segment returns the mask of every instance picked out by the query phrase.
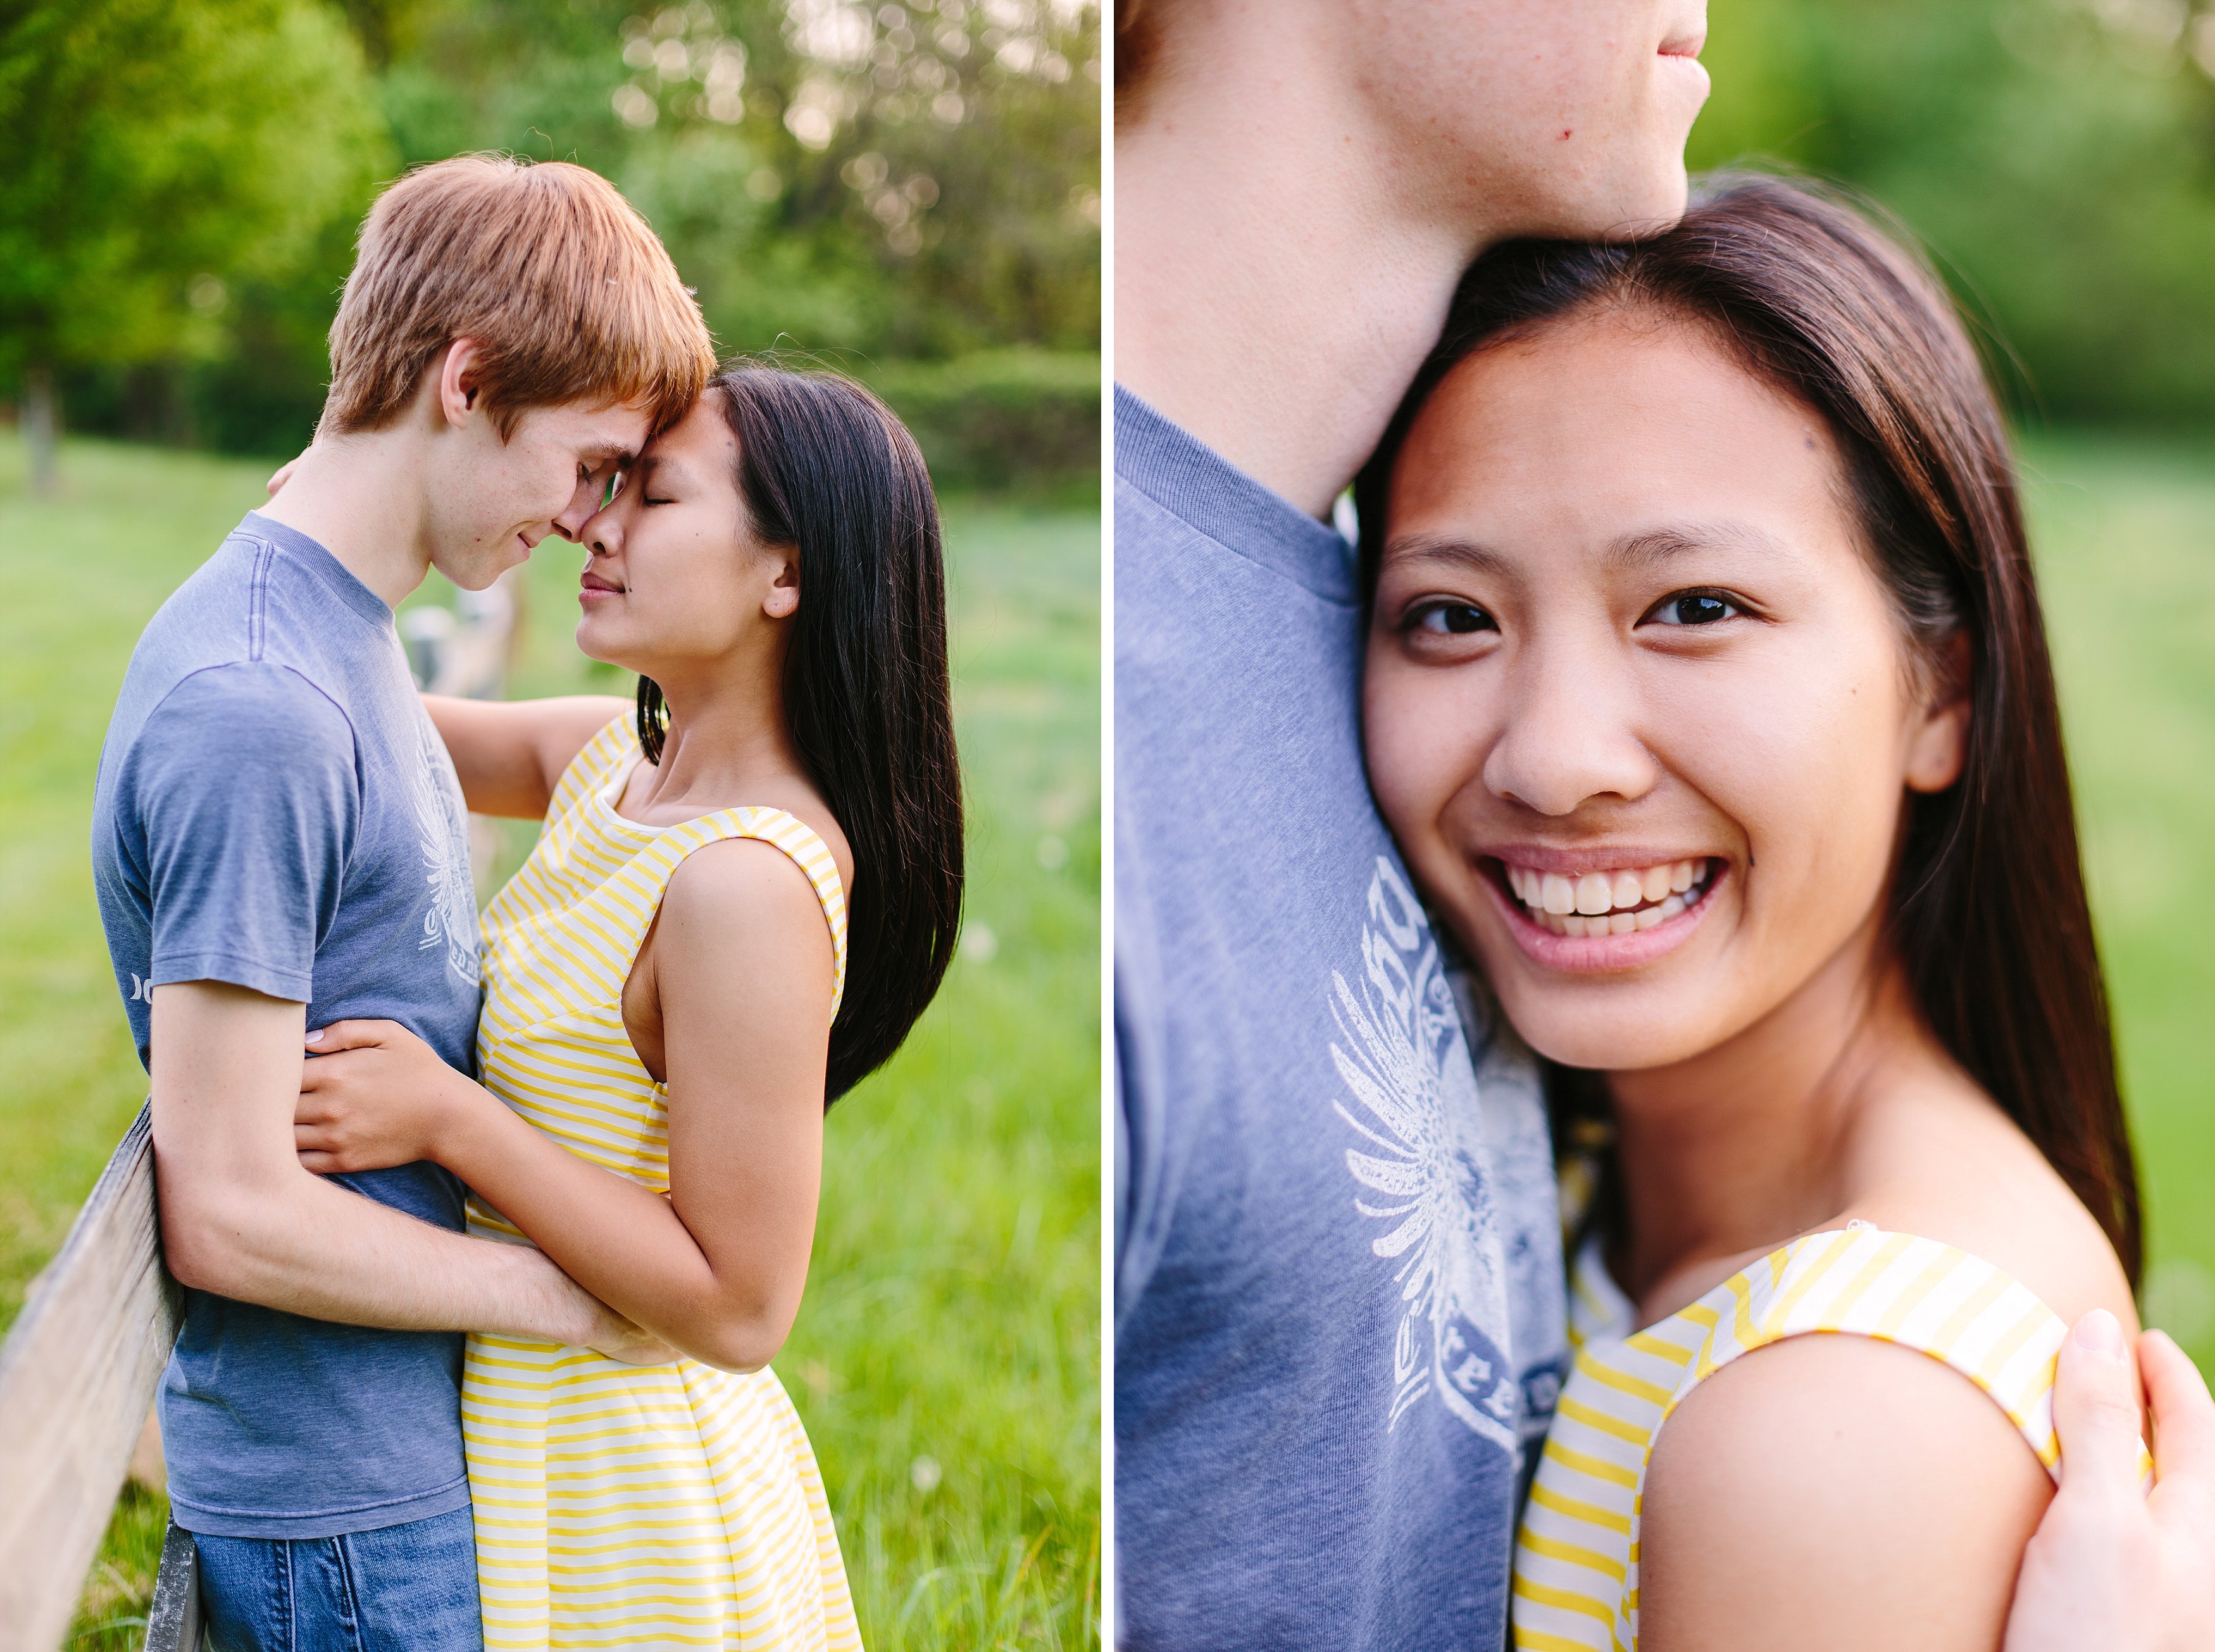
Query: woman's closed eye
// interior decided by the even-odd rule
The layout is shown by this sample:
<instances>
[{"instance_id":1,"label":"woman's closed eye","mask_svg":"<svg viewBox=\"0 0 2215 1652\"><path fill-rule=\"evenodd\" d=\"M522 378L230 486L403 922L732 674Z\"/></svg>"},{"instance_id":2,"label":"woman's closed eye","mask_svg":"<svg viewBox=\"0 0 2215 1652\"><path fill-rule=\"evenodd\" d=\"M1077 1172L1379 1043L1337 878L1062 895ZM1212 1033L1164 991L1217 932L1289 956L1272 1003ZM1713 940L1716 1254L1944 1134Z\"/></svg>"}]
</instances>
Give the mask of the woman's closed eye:
<instances>
[{"instance_id":1,"label":"woman's closed eye","mask_svg":"<svg viewBox=\"0 0 2215 1652\"><path fill-rule=\"evenodd\" d=\"M1639 623L1655 623L1674 627L1706 627L1733 618L1746 617L1750 611L1741 600L1723 591L1694 590L1672 593L1650 608Z\"/></svg>"}]
</instances>

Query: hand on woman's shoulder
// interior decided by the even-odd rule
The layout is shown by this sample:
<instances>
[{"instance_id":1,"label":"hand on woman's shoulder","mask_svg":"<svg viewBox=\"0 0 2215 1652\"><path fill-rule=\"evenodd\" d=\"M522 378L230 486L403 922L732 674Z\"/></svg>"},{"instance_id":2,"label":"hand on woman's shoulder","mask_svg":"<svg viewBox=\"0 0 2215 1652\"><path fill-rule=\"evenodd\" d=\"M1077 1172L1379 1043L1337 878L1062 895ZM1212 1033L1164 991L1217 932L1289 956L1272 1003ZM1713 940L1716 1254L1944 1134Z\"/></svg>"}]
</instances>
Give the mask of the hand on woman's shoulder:
<instances>
[{"instance_id":1,"label":"hand on woman's shoulder","mask_svg":"<svg viewBox=\"0 0 2215 1652\"><path fill-rule=\"evenodd\" d=\"M1640 1556L1640 1643L1646 1652L1770 1649L1988 1649L1999 1645L2022 1551L2052 1494L2047 1474L1999 1406L1961 1375L1924 1354L1857 1336L1797 1336L1741 1356L1701 1383L1670 1417L1656 1444L1643 1492Z\"/></svg>"}]
</instances>

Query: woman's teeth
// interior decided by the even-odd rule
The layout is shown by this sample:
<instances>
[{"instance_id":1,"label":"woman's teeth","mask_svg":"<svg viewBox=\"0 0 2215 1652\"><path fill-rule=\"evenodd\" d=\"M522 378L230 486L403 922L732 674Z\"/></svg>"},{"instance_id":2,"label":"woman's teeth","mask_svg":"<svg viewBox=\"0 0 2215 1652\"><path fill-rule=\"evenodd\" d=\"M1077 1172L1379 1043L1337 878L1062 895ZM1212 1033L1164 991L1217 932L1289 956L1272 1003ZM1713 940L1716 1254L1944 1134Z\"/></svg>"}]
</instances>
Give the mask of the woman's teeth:
<instances>
[{"instance_id":1,"label":"woman's teeth","mask_svg":"<svg viewBox=\"0 0 2215 1652\"><path fill-rule=\"evenodd\" d=\"M1702 857L1641 869L1590 872L1576 878L1508 864L1504 867L1509 885L1533 920L1556 934L1574 937L1621 935L1649 929L1682 912L1703 894L1714 863Z\"/></svg>"}]
</instances>

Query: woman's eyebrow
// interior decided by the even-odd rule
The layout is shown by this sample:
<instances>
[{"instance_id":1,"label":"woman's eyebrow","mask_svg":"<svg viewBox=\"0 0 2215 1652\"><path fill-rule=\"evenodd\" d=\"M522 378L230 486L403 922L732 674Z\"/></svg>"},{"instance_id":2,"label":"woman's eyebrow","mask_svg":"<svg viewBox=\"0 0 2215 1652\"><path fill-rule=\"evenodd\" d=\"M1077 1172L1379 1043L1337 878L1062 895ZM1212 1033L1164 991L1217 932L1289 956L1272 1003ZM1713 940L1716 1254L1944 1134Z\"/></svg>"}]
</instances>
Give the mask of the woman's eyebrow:
<instances>
[{"instance_id":1,"label":"woman's eyebrow","mask_svg":"<svg viewBox=\"0 0 2215 1652\"><path fill-rule=\"evenodd\" d=\"M1380 562L1441 563L1476 574L1499 576L1508 572L1508 560L1498 551L1480 544L1448 536L1417 533L1390 541L1384 550Z\"/></svg>"},{"instance_id":2,"label":"woman's eyebrow","mask_svg":"<svg viewBox=\"0 0 2215 1652\"><path fill-rule=\"evenodd\" d=\"M1634 531L1612 541L1606 552L1608 561L1620 568L1648 568L1698 550L1740 550L1767 555L1781 555L1786 548L1770 533L1749 523L1725 522L1672 525Z\"/></svg>"}]
</instances>

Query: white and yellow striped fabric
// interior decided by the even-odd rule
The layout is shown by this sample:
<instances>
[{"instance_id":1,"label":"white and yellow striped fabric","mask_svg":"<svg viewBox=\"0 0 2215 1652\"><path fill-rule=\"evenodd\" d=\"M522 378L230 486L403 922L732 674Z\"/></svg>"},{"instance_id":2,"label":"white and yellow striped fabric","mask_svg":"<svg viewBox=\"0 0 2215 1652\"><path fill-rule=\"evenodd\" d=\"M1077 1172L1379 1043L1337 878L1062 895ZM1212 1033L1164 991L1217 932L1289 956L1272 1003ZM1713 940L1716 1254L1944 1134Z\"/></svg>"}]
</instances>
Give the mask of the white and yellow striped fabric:
<instances>
[{"instance_id":1,"label":"white and yellow striped fabric","mask_svg":"<svg viewBox=\"0 0 2215 1652\"><path fill-rule=\"evenodd\" d=\"M2060 1459L2052 1414L2052 1385L2066 1326L2041 1300L1987 1262L1935 1241L1859 1224L1801 1238L1754 1263L1690 1305L1642 1330L1635 1330L1635 1309L1609 1278L1594 1244L1580 1257L1573 1278L1570 1337L1575 1360L1541 1456L1515 1551L1512 1645L1533 1652L1625 1652L1638 1643L1640 1514L1644 1479L1660 1426L1699 1382L1743 1354L1789 1336L1819 1332L1866 1336L1918 1350L1958 1370L1999 1403L2050 1473Z\"/></svg>"},{"instance_id":2,"label":"white and yellow striped fabric","mask_svg":"<svg viewBox=\"0 0 2215 1652\"><path fill-rule=\"evenodd\" d=\"M462 1406L488 1649L604 1648L859 1649L861 1639L819 1473L798 1416L770 1370L739 1377L685 1360L658 1367L626 1366L586 1350L482 1335L469 1338ZM613 807L640 752L620 720L588 743L559 783L537 847L486 912L480 1059L484 1083L519 1114L583 1157L665 1194L668 1190L666 1092L642 1068L623 1024L622 988L677 865L704 844L739 836L770 841L792 857L813 881L833 937L838 992L845 973L845 911L837 868L818 835L782 810L738 808L663 829L628 821ZM530 1243L492 1209L471 1201L469 1231L483 1237Z\"/></svg>"}]
</instances>

